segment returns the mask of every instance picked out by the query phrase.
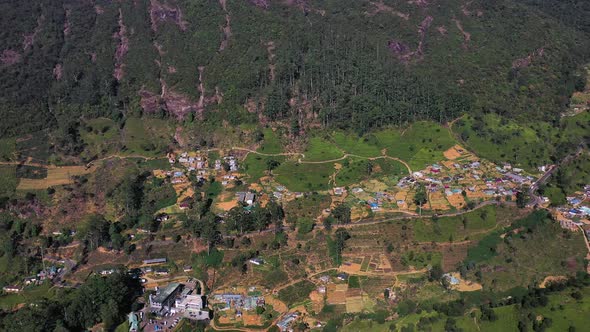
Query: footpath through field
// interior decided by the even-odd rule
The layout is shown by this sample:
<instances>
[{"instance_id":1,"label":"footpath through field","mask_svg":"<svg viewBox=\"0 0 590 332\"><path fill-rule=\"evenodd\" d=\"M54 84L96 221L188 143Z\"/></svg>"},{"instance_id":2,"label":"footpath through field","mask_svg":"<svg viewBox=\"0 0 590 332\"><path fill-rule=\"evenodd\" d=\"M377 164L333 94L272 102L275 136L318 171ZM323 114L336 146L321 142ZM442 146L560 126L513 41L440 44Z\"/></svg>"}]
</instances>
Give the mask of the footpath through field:
<instances>
[{"instance_id":1,"label":"footpath through field","mask_svg":"<svg viewBox=\"0 0 590 332\"><path fill-rule=\"evenodd\" d=\"M298 163L303 164L317 164L332 163L336 162L341 161L349 157L369 160L388 159L397 161L403 164L406 168L409 174L412 174L412 170L407 162L403 160L398 158L385 155L378 156L374 157L367 157L354 154L346 153L341 157L335 159L316 161L309 161L301 160L306 157L304 153L275 153L277 154L262 153L251 149L239 147L232 147L233 150L237 150L246 151L247 154L251 153L263 156L271 157L276 156L300 156L298 159Z\"/></svg>"}]
</instances>

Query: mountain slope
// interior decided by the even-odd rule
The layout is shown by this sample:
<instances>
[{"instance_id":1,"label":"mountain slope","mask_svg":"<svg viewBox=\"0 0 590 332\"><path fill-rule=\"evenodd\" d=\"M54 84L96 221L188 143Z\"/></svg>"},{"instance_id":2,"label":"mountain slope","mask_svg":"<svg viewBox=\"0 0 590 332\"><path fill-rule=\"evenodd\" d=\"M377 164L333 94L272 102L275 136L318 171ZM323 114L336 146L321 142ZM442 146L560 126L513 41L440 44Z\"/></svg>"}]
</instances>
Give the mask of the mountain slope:
<instances>
[{"instance_id":1,"label":"mountain slope","mask_svg":"<svg viewBox=\"0 0 590 332\"><path fill-rule=\"evenodd\" d=\"M116 119L129 114L149 114L181 120L196 119L211 121L222 119L235 123L261 121L289 121L297 127L324 126L347 128L362 133L385 124L400 125L420 119L447 121L464 113L491 112L518 119L552 120L556 118L579 80L576 70L584 61L589 48L588 31L583 19L572 19L570 11L580 15L590 10L582 2L568 7L556 1L452 1L264 0L141 0L114 2L104 0L88 1L61 0L1 3L0 106L6 120L0 125L0 136L12 136L56 125L78 117L106 116Z\"/></svg>"}]
</instances>

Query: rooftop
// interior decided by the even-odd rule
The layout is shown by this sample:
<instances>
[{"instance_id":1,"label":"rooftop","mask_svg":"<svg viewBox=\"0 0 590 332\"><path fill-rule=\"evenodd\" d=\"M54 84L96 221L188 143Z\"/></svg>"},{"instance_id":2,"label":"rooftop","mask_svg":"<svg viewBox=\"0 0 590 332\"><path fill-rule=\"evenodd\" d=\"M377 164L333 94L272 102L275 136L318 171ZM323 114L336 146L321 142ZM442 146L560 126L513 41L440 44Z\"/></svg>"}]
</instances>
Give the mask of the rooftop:
<instances>
[{"instance_id":1,"label":"rooftop","mask_svg":"<svg viewBox=\"0 0 590 332\"><path fill-rule=\"evenodd\" d=\"M177 289L178 288L182 286L180 283L170 283L164 288L159 290L156 295L154 299L154 302L158 303L162 303L163 302L171 296Z\"/></svg>"}]
</instances>

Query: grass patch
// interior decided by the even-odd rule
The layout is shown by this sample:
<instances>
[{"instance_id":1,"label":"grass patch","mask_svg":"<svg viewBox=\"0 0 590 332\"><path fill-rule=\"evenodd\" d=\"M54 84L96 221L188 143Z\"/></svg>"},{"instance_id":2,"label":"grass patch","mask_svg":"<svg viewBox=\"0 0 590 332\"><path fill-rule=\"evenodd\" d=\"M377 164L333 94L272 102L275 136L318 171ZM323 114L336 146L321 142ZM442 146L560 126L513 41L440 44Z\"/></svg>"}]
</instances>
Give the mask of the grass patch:
<instances>
[{"instance_id":1,"label":"grass patch","mask_svg":"<svg viewBox=\"0 0 590 332\"><path fill-rule=\"evenodd\" d=\"M305 218L299 218L297 221L297 227L298 235L304 235L311 232L313 229L315 223L313 219L304 217Z\"/></svg>"},{"instance_id":2,"label":"grass patch","mask_svg":"<svg viewBox=\"0 0 590 332\"><path fill-rule=\"evenodd\" d=\"M148 118L130 118L126 120L124 131L125 154L136 154L153 157L160 156L164 153L171 138L172 134L172 130L169 123L163 120Z\"/></svg>"},{"instance_id":3,"label":"grass patch","mask_svg":"<svg viewBox=\"0 0 590 332\"><path fill-rule=\"evenodd\" d=\"M262 153L269 154L277 154L283 152L283 145L279 137L273 130L269 128L265 128L263 131L264 136L264 140L262 145L257 151Z\"/></svg>"},{"instance_id":4,"label":"grass patch","mask_svg":"<svg viewBox=\"0 0 590 332\"><path fill-rule=\"evenodd\" d=\"M27 288L20 293L10 294L5 295L0 297L0 308L7 310L13 308L17 305L21 303L31 303L40 300L44 298L50 299L56 297L57 289L52 287L50 283L45 283L39 286Z\"/></svg>"},{"instance_id":5,"label":"grass patch","mask_svg":"<svg viewBox=\"0 0 590 332\"><path fill-rule=\"evenodd\" d=\"M385 159L371 160L356 158L348 158L342 162L343 168L337 173L336 180L336 184L339 186L348 186L372 178L379 178L383 176L388 176L398 178L407 174L406 168L400 163L394 160Z\"/></svg>"},{"instance_id":6,"label":"grass patch","mask_svg":"<svg viewBox=\"0 0 590 332\"><path fill-rule=\"evenodd\" d=\"M206 197L210 198L214 198L218 196L223 190L223 187L221 183L222 182L214 181L210 183L205 191Z\"/></svg>"},{"instance_id":7,"label":"grass patch","mask_svg":"<svg viewBox=\"0 0 590 332\"><path fill-rule=\"evenodd\" d=\"M157 159L151 159L147 160L143 159L139 161L138 160L138 165L141 169L148 170L155 170L155 169L168 171L166 170L171 170L171 166L167 158L159 158Z\"/></svg>"},{"instance_id":8,"label":"grass patch","mask_svg":"<svg viewBox=\"0 0 590 332\"><path fill-rule=\"evenodd\" d=\"M488 114L480 118L467 117L457 122L453 129L469 147L482 157L497 163L504 162L508 162L528 170L534 170L537 166L549 163L550 150L550 146L547 142L553 134L552 129L539 127L534 129L530 126L525 126L515 122L506 120L495 114ZM549 137L539 137L544 130Z\"/></svg>"},{"instance_id":9,"label":"grass patch","mask_svg":"<svg viewBox=\"0 0 590 332\"><path fill-rule=\"evenodd\" d=\"M109 154L115 152L118 145L118 124L112 120L107 118L88 119L80 128L80 136L86 145L84 153L89 156L96 155L96 156Z\"/></svg>"},{"instance_id":10,"label":"grass patch","mask_svg":"<svg viewBox=\"0 0 590 332\"><path fill-rule=\"evenodd\" d=\"M364 157L373 157L380 156L381 152L379 147L379 143L377 139L374 135L368 135L363 137L359 137L353 134L349 134L339 131L332 134L332 138L337 146L342 150L348 153Z\"/></svg>"},{"instance_id":11,"label":"grass patch","mask_svg":"<svg viewBox=\"0 0 590 332\"><path fill-rule=\"evenodd\" d=\"M410 167L417 170L422 169L428 165L444 159L443 152L457 143L447 129L434 122L421 121L414 124L402 132L392 129L382 130L374 134L381 149L386 149L387 155L399 158L409 163Z\"/></svg>"},{"instance_id":12,"label":"grass patch","mask_svg":"<svg viewBox=\"0 0 590 332\"><path fill-rule=\"evenodd\" d=\"M306 192L326 190L332 187L328 183L331 175L334 171L334 167L332 163L312 164L300 164L294 161L288 161L281 164L274 172L276 175L276 180L280 183L286 186L289 190L297 192Z\"/></svg>"},{"instance_id":13,"label":"grass patch","mask_svg":"<svg viewBox=\"0 0 590 332\"><path fill-rule=\"evenodd\" d=\"M560 294L553 294L549 295L549 304L546 306L535 311L539 314L551 318L553 322L552 329L559 331L567 331L570 326L574 326L579 331L585 330L590 324L590 316L586 313L590 312L590 289L589 287L579 290L582 295L582 299L576 300L569 295L569 290Z\"/></svg>"},{"instance_id":14,"label":"grass patch","mask_svg":"<svg viewBox=\"0 0 590 332\"><path fill-rule=\"evenodd\" d=\"M439 242L460 241L466 239L472 234L487 230L492 230L496 225L496 206L487 206L480 209L458 216L435 219L420 219L415 222L413 228L415 240L422 242Z\"/></svg>"},{"instance_id":15,"label":"grass patch","mask_svg":"<svg viewBox=\"0 0 590 332\"><path fill-rule=\"evenodd\" d=\"M337 159L343 156L344 154L339 148L332 143L322 138L314 137L310 138L308 146L304 153L305 157L304 160L309 161L324 161Z\"/></svg>"},{"instance_id":16,"label":"grass patch","mask_svg":"<svg viewBox=\"0 0 590 332\"><path fill-rule=\"evenodd\" d=\"M250 181L256 181L265 175L267 170L267 164L269 160L273 160L277 161L282 164L285 160L285 156L263 156L251 153L250 152L242 164L246 174L249 176Z\"/></svg>"},{"instance_id":17,"label":"grass patch","mask_svg":"<svg viewBox=\"0 0 590 332\"><path fill-rule=\"evenodd\" d=\"M424 268L428 266L433 266L441 263L442 257L441 253L437 252L417 252L412 250L402 255L401 260L401 264L407 267L411 266L416 269L420 269Z\"/></svg>"}]
</instances>

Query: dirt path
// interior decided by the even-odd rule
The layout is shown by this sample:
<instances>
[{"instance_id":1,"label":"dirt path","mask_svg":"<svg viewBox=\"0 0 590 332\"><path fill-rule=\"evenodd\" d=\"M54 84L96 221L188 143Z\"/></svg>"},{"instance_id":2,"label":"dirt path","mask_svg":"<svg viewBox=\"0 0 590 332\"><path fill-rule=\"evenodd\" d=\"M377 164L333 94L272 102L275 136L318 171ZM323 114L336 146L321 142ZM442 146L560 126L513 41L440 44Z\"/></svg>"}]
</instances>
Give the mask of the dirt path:
<instances>
[{"instance_id":1,"label":"dirt path","mask_svg":"<svg viewBox=\"0 0 590 332\"><path fill-rule=\"evenodd\" d=\"M586 236L585 231L580 224L578 227L580 230L584 239L588 252L589 256L590 254L590 244L587 237Z\"/></svg>"},{"instance_id":2,"label":"dirt path","mask_svg":"<svg viewBox=\"0 0 590 332\"><path fill-rule=\"evenodd\" d=\"M48 164L43 164L31 162L11 161L7 162L0 162L0 165L17 165L38 167L42 168L51 169L56 169L66 167L81 166L79 165L68 165L60 166ZM121 159L136 158L140 159L149 160L162 159L159 157L148 157L141 155L124 155L114 154L105 157L88 162L87 167L94 163L116 158Z\"/></svg>"}]
</instances>

